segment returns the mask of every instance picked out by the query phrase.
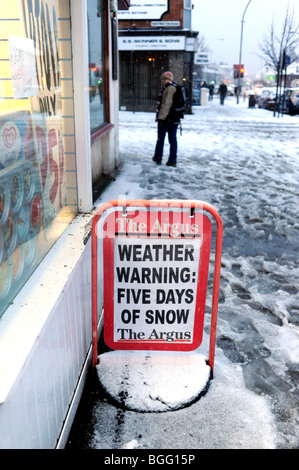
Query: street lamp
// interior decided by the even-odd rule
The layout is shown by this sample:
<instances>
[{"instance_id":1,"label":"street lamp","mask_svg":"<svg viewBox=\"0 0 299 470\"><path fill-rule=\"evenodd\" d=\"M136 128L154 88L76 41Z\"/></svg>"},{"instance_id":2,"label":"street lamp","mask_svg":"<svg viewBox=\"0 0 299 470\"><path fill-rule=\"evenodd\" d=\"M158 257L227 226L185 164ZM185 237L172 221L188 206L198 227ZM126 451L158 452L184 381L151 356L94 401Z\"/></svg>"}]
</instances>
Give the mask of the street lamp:
<instances>
[{"instance_id":1,"label":"street lamp","mask_svg":"<svg viewBox=\"0 0 299 470\"><path fill-rule=\"evenodd\" d=\"M258 57L260 62L260 80L262 83L263 78L264 64L264 62L262 58L259 54L252 52L249 53ZM256 73L255 78L257 78L257 74Z\"/></svg>"},{"instance_id":2,"label":"street lamp","mask_svg":"<svg viewBox=\"0 0 299 470\"><path fill-rule=\"evenodd\" d=\"M216 38L212 40L207 44L207 48L212 42L219 41L219 40L222 41L225 39L221 38Z\"/></svg>"},{"instance_id":3,"label":"street lamp","mask_svg":"<svg viewBox=\"0 0 299 470\"><path fill-rule=\"evenodd\" d=\"M215 39L214 39L208 43L206 47L207 47L208 51L210 51L209 46L210 44L216 41L224 41L224 39L222 38L217 38Z\"/></svg>"},{"instance_id":4,"label":"street lamp","mask_svg":"<svg viewBox=\"0 0 299 470\"><path fill-rule=\"evenodd\" d=\"M240 44L239 61L239 65L241 64L242 56L242 51L243 33L243 27L245 14L249 5L250 4L252 0L249 0L249 1L243 13L242 19L241 22L241 31ZM240 85L240 74L239 72L238 79L237 98L237 104L239 104Z\"/></svg>"},{"instance_id":5,"label":"street lamp","mask_svg":"<svg viewBox=\"0 0 299 470\"><path fill-rule=\"evenodd\" d=\"M212 40L207 44L207 48L210 53L209 45L214 42L217 41L224 41L224 38L216 38ZM209 63L211 66L211 70L213 70L213 64L212 59L213 55L212 54L210 55L209 53ZM217 73L216 71L215 73L213 73L214 79L217 83L217 81L216 77ZM215 66L214 69L215 71ZM210 81L210 76L209 79ZM208 75L209 77L209 74Z\"/></svg>"}]
</instances>

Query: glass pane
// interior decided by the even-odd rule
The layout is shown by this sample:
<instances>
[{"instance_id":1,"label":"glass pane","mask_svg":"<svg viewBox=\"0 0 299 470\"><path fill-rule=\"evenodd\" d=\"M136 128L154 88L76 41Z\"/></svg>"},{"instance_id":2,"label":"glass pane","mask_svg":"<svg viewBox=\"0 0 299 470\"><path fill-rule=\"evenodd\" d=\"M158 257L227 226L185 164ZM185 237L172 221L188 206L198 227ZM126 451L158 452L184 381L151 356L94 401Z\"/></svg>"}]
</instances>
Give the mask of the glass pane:
<instances>
[{"instance_id":1,"label":"glass pane","mask_svg":"<svg viewBox=\"0 0 299 470\"><path fill-rule=\"evenodd\" d=\"M87 4L88 26L89 67L89 91L90 113L90 124L91 132L95 130L104 123L104 106L103 102L104 90L105 85L103 81L104 76L103 71L103 58L102 49L103 27L103 0L88 0Z\"/></svg>"},{"instance_id":2,"label":"glass pane","mask_svg":"<svg viewBox=\"0 0 299 470\"><path fill-rule=\"evenodd\" d=\"M191 10L186 10L185 8L184 13L184 28L189 29L191 29Z\"/></svg>"},{"instance_id":3,"label":"glass pane","mask_svg":"<svg viewBox=\"0 0 299 470\"><path fill-rule=\"evenodd\" d=\"M0 317L51 247L77 213L77 196L75 162L71 40L69 6L69 0L11 0L0 4L0 189Z\"/></svg>"}]
</instances>

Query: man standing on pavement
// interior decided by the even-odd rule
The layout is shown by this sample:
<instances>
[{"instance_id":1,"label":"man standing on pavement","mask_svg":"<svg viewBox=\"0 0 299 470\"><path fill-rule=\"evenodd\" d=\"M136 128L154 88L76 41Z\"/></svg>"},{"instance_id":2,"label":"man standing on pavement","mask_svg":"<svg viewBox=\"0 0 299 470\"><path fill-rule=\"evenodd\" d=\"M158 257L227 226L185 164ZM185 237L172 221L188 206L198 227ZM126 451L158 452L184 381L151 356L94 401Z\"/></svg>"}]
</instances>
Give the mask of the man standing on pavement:
<instances>
[{"instance_id":1,"label":"man standing on pavement","mask_svg":"<svg viewBox=\"0 0 299 470\"><path fill-rule=\"evenodd\" d=\"M220 100L220 104L223 105L224 105L224 101L227 93L227 87L225 83L223 81L219 88Z\"/></svg>"},{"instance_id":2,"label":"man standing on pavement","mask_svg":"<svg viewBox=\"0 0 299 470\"><path fill-rule=\"evenodd\" d=\"M168 134L168 139L170 146L170 151L169 158L166 164L168 166L176 167L177 155L177 128L180 121L173 115L172 110L173 98L176 91L176 85L174 81L172 72L168 71L163 73L161 77L162 85L161 91L158 97L156 117L156 122L158 122L157 137L155 152L153 159L158 165L161 165L163 153L164 144L166 133Z\"/></svg>"}]
</instances>

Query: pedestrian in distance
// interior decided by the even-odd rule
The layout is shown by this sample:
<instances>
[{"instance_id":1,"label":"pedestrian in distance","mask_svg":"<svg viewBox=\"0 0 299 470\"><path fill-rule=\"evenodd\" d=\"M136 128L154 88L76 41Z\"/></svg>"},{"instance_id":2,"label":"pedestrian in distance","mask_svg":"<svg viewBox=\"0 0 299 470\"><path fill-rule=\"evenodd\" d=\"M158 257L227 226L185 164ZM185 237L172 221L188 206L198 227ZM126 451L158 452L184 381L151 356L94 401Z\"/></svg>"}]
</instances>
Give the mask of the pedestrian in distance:
<instances>
[{"instance_id":1,"label":"pedestrian in distance","mask_svg":"<svg viewBox=\"0 0 299 470\"><path fill-rule=\"evenodd\" d=\"M209 85L209 101L212 101L213 99L214 89L214 85L215 84L211 83Z\"/></svg>"},{"instance_id":2,"label":"pedestrian in distance","mask_svg":"<svg viewBox=\"0 0 299 470\"><path fill-rule=\"evenodd\" d=\"M158 97L156 115L156 122L158 123L157 132L157 139L153 161L160 166L162 162L164 143L166 134L167 134L170 147L170 151L168 160L166 164L168 166L176 167L177 157L177 130L180 120L175 114L172 107L174 99L174 95L176 92L176 84L173 80L173 74L169 71L165 71L161 77L162 87Z\"/></svg>"},{"instance_id":3,"label":"pedestrian in distance","mask_svg":"<svg viewBox=\"0 0 299 470\"><path fill-rule=\"evenodd\" d=\"M222 83L219 88L220 100L220 104L223 105L224 105L224 101L227 93L227 87L225 83L226 82L222 82Z\"/></svg>"}]
</instances>

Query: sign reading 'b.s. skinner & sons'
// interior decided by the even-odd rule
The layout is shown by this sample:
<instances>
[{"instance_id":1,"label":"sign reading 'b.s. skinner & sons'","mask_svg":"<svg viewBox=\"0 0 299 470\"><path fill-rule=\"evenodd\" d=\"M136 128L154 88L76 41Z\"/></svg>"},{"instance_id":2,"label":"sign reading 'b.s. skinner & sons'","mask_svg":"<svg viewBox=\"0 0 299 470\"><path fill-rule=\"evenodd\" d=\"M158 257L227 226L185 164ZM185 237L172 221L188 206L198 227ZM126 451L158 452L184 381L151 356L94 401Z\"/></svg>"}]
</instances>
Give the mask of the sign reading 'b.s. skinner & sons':
<instances>
[{"instance_id":1,"label":"sign reading 'b.s. skinner & sons'","mask_svg":"<svg viewBox=\"0 0 299 470\"><path fill-rule=\"evenodd\" d=\"M106 344L115 349L192 350L199 346L202 340L211 236L211 223L207 216L195 213L190 218L188 214L157 212L149 214L141 211L133 211L132 215L119 212L108 215L105 227L110 227L104 235L104 335Z\"/></svg>"}]
</instances>

